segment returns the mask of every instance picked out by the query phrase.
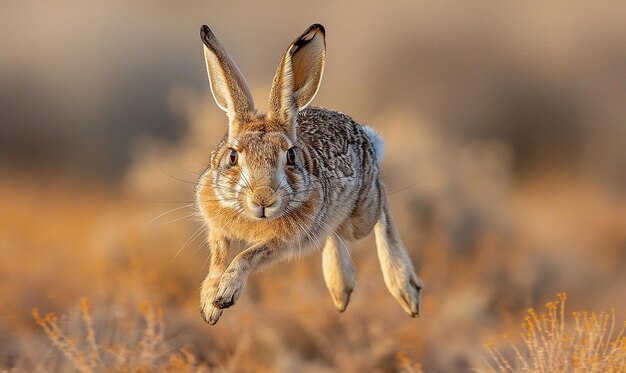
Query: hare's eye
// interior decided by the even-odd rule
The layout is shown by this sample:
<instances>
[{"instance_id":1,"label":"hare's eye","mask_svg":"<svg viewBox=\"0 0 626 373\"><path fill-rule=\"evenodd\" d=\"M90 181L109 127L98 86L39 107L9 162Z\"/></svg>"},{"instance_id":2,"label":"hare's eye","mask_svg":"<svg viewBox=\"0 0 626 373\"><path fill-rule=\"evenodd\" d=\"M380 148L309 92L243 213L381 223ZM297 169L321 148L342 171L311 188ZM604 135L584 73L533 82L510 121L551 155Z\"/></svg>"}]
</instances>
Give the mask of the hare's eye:
<instances>
[{"instance_id":1,"label":"hare's eye","mask_svg":"<svg viewBox=\"0 0 626 373\"><path fill-rule=\"evenodd\" d=\"M296 157L295 148L293 147L287 150L287 164L290 165L294 165L295 163Z\"/></svg>"},{"instance_id":2,"label":"hare's eye","mask_svg":"<svg viewBox=\"0 0 626 373\"><path fill-rule=\"evenodd\" d=\"M230 160L230 164L233 165L237 164L238 156L238 154L236 150L232 149L229 156Z\"/></svg>"}]
</instances>

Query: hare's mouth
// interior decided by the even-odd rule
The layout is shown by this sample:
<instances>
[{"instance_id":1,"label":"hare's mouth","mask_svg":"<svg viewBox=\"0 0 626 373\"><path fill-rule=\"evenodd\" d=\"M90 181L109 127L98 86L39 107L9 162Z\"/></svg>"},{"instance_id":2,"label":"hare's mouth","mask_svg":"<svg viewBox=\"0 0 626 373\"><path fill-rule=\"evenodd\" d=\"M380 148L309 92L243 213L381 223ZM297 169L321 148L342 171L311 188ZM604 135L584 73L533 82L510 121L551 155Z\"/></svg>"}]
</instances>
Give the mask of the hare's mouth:
<instances>
[{"instance_id":1,"label":"hare's mouth","mask_svg":"<svg viewBox=\"0 0 626 373\"><path fill-rule=\"evenodd\" d=\"M270 220L279 216L280 216L280 208L279 204L275 204L268 206L257 206L253 208L248 208L246 212L249 217L254 220Z\"/></svg>"},{"instance_id":2,"label":"hare's mouth","mask_svg":"<svg viewBox=\"0 0 626 373\"><path fill-rule=\"evenodd\" d=\"M255 218L260 219L266 219L268 218L267 214L266 207L260 207L253 212Z\"/></svg>"}]
</instances>

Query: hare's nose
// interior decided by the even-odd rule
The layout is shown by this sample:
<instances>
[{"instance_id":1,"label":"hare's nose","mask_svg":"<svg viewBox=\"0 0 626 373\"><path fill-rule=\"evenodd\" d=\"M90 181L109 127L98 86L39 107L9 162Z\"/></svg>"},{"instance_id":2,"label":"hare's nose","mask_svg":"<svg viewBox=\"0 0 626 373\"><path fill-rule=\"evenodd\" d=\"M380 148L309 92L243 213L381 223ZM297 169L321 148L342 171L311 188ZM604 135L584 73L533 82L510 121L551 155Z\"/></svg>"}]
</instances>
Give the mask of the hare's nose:
<instances>
[{"instance_id":1,"label":"hare's nose","mask_svg":"<svg viewBox=\"0 0 626 373\"><path fill-rule=\"evenodd\" d=\"M269 207L276 202L276 195L275 191L271 188L267 186L262 186L254 189L250 199L256 204L261 207Z\"/></svg>"}]
</instances>

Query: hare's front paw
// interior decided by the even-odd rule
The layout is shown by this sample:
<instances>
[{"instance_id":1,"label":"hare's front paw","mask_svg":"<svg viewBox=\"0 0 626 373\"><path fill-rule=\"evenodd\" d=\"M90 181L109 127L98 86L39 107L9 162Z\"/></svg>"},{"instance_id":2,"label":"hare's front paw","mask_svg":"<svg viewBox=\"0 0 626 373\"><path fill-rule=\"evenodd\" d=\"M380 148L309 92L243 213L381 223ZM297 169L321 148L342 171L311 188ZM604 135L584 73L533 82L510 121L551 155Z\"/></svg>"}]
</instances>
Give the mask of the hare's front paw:
<instances>
[{"instance_id":1,"label":"hare's front paw","mask_svg":"<svg viewBox=\"0 0 626 373\"><path fill-rule=\"evenodd\" d=\"M213 301L217 292L217 287L219 284L219 278L216 280L212 280L207 278L203 284L201 292L200 308L200 312L202 317L204 321L212 325L216 324L222 314L222 310L213 306Z\"/></svg>"},{"instance_id":2,"label":"hare's front paw","mask_svg":"<svg viewBox=\"0 0 626 373\"><path fill-rule=\"evenodd\" d=\"M204 321L211 325L215 325L219 319L222 314L222 310L213 306L211 300L202 300L200 310L201 315Z\"/></svg>"},{"instance_id":3,"label":"hare's front paw","mask_svg":"<svg viewBox=\"0 0 626 373\"><path fill-rule=\"evenodd\" d=\"M217 290L217 294L212 304L212 305L220 310L231 306L236 302L243 291L246 281L246 277L234 271L228 271L222 276Z\"/></svg>"}]
</instances>

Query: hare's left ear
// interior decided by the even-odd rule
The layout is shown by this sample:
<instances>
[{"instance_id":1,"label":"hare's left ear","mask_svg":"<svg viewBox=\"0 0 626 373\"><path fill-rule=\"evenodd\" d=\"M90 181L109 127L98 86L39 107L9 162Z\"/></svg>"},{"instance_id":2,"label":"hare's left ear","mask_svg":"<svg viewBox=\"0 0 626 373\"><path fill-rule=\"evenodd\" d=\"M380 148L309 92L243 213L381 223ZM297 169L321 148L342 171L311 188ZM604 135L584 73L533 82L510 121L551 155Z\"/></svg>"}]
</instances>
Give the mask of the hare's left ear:
<instances>
[{"instance_id":1,"label":"hare's left ear","mask_svg":"<svg viewBox=\"0 0 626 373\"><path fill-rule=\"evenodd\" d=\"M319 24L313 24L306 31L291 44L285 53L277 70L270 93L269 118L278 121L283 125L287 126L286 131L295 135L295 123L297 112L307 107L315 96L319 88L323 72L325 57L325 31L323 26Z\"/></svg>"},{"instance_id":2,"label":"hare's left ear","mask_svg":"<svg viewBox=\"0 0 626 373\"><path fill-rule=\"evenodd\" d=\"M252 95L245 79L237 66L207 25L201 27L201 36L204 46L204 52L207 70L210 82L211 90L215 100L219 107L226 112L230 120L229 134L232 135L238 130L234 126L241 122L245 122L255 111Z\"/></svg>"}]
</instances>

